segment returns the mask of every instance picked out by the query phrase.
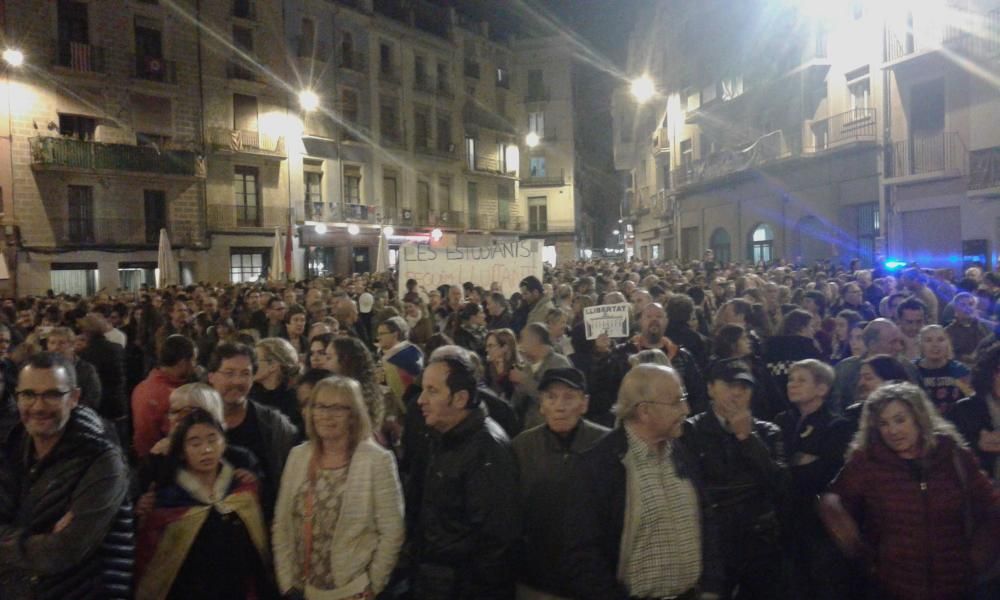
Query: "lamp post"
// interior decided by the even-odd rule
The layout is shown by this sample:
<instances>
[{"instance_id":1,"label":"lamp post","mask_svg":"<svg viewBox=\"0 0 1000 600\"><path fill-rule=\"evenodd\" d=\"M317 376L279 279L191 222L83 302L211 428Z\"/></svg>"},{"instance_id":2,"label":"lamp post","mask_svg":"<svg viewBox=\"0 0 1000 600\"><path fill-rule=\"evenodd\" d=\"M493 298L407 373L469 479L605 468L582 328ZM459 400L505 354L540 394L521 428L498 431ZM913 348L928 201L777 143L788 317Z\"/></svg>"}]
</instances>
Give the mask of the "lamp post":
<instances>
[{"instance_id":1,"label":"lamp post","mask_svg":"<svg viewBox=\"0 0 1000 600\"><path fill-rule=\"evenodd\" d=\"M643 104L652 99L656 92L655 85L652 79L648 75L644 74L630 81L630 93L638 104Z\"/></svg>"}]
</instances>

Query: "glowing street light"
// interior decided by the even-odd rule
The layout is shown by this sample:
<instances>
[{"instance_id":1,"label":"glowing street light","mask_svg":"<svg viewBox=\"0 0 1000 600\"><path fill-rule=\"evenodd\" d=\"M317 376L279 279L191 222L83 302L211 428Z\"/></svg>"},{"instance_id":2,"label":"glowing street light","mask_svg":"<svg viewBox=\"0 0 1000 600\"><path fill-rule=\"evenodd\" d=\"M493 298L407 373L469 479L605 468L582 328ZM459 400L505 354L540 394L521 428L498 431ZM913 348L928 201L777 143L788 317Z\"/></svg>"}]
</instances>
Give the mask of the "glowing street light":
<instances>
[{"instance_id":1,"label":"glowing street light","mask_svg":"<svg viewBox=\"0 0 1000 600\"><path fill-rule=\"evenodd\" d=\"M655 93L655 85L651 78L647 75L643 75L631 81L630 87L630 91L634 99L639 103L644 103L651 99Z\"/></svg>"},{"instance_id":2,"label":"glowing street light","mask_svg":"<svg viewBox=\"0 0 1000 600\"><path fill-rule=\"evenodd\" d=\"M5 62L12 67L19 67L23 65L24 61L24 55L22 51L9 48L3 51L2 56Z\"/></svg>"},{"instance_id":3,"label":"glowing street light","mask_svg":"<svg viewBox=\"0 0 1000 600\"><path fill-rule=\"evenodd\" d=\"M526 135L525 140L526 144L529 148L533 148L537 146L540 142L540 136L535 132L531 132Z\"/></svg>"},{"instance_id":4,"label":"glowing street light","mask_svg":"<svg viewBox=\"0 0 1000 600\"><path fill-rule=\"evenodd\" d=\"M394 227L390 225L383 227L383 232L385 236L390 237L394 235L395 231L394 232Z\"/></svg>"},{"instance_id":5,"label":"glowing street light","mask_svg":"<svg viewBox=\"0 0 1000 600\"><path fill-rule=\"evenodd\" d=\"M433 241L439 241L443 237L443 233L440 228L435 228L431 231L430 236Z\"/></svg>"},{"instance_id":6,"label":"glowing street light","mask_svg":"<svg viewBox=\"0 0 1000 600\"><path fill-rule=\"evenodd\" d=\"M314 225L314 232L321 235L327 233L328 229L325 223L318 223Z\"/></svg>"},{"instance_id":7,"label":"glowing street light","mask_svg":"<svg viewBox=\"0 0 1000 600\"><path fill-rule=\"evenodd\" d=\"M316 110L320 104L319 96L313 91L308 89L306 89L299 92L298 97L299 102L302 109L309 112Z\"/></svg>"},{"instance_id":8,"label":"glowing street light","mask_svg":"<svg viewBox=\"0 0 1000 600\"><path fill-rule=\"evenodd\" d=\"M350 224L347 229L348 233L351 235L357 235L360 231L359 227L355 224Z\"/></svg>"}]
</instances>

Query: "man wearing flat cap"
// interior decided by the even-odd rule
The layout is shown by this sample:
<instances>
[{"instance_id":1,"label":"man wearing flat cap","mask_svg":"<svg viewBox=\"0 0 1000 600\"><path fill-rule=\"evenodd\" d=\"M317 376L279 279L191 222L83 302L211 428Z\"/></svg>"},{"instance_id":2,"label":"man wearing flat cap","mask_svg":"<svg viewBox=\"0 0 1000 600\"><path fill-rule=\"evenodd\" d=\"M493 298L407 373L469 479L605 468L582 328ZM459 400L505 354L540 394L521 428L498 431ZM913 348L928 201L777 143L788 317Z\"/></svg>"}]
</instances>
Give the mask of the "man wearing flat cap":
<instances>
[{"instance_id":1,"label":"man wearing flat cap","mask_svg":"<svg viewBox=\"0 0 1000 600\"><path fill-rule=\"evenodd\" d=\"M706 494L716 513L725 568L726 584L725 598L758 599L787 597L779 532L778 508L787 485L787 474L780 428L769 422L755 419L750 412L751 399L756 382L747 363L738 359L716 361L707 373L708 394L711 401L710 409L687 420L681 442L697 460Z\"/></svg>"},{"instance_id":2,"label":"man wearing flat cap","mask_svg":"<svg viewBox=\"0 0 1000 600\"><path fill-rule=\"evenodd\" d=\"M519 465L521 502L523 507L523 538L521 542L517 600L558 600L572 596L566 581L567 576L560 567L560 558L565 550L564 534L568 484L581 454L607 434L610 430L582 418L589 406L584 374L574 367L547 369L539 383L539 411L545 423L523 432L514 439L512 444Z\"/></svg>"}]
</instances>

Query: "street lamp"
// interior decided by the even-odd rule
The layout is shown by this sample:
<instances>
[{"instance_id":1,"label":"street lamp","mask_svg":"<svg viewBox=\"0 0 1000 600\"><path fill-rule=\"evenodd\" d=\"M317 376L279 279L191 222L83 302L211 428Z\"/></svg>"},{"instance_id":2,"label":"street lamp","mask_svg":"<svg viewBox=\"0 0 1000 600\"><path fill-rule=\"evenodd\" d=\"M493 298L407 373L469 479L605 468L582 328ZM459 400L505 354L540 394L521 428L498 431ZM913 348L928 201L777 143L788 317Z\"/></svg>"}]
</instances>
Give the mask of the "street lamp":
<instances>
[{"instance_id":1,"label":"street lamp","mask_svg":"<svg viewBox=\"0 0 1000 600\"><path fill-rule=\"evenodd\" d=\"M655 84L649 76L645 74L631 81L630 87L630 91L634 99L641 104L650 100L655 93Z\"/></svg>"},{"instance_id":2,"label":"street lamp","mask_svg":"<svg viewBox=\"0 0 1000 600\"><path fill-rule=\"evenodd\" d=\"M440 228L434 228L430 234L431 239L436 242L440 240L443 236L443 233Z\"/></svg>"},{"instance_id":3,"label":"street lamp","mask_svg":"<svg viewBox=\"0 0 1000 600\"><path fill-rule=\"evenodd\" d=\"M525 140L526 144L529 148L533 148L537 146L540 142L540 136L535 132L531 132L526 135Z\"/></svg>"},{"instance_id":4,"label":"street lamp","mask_svg":"<svg viewBox=\"0 0 1000 600\"><path fill-rule=\"evenodd\" d=\"M328 229L325 223L318 223L314 225L314 232L321 235L327 233Z\"/></svg>"},{"instance_id":5,"label":"street lamp","mask_svg":"<svg viewBox=\"0 0 1000 600\"><path fill-rule=\"evenodd\" d=\"M15 49L7 48L9 49L4 50L2 56L4 60L9 66L16 67L22 66L24 62L24 55L22 51Z\"/></svg>"},{"instance_id":6,"label":"street lamp","mask_svg":"<svg viewBox=\"0 0 1000 600\"><path fill-rule=\"evenodd\" d=\"M302 109L308 112L316 110L320 104L319 96L313 91L308 89L306 89L299 92L298 97L299 102Z\"/></svg>"},{"instance_id":7,"label":"street lamp","mask_svg":"<svg viewBox=\"0 0 1000 600\"><path fill-rule=\"evenodd\" d=\"M383 232L385 236L390 237L394 235L395 231L394 232L394 227L390 225L383 227Z\"/></svg>"},{"instance_id":8,"label":"street lamp","mask_svg":"<svg viewBox=\"0 0 1000 600\"><path fill-rule=\"evenodd\" d=\"M360 231L359 227L355 224L350 224L347 229L348 233L351 235L357 235Z\"/></svg>"}]
</instances>

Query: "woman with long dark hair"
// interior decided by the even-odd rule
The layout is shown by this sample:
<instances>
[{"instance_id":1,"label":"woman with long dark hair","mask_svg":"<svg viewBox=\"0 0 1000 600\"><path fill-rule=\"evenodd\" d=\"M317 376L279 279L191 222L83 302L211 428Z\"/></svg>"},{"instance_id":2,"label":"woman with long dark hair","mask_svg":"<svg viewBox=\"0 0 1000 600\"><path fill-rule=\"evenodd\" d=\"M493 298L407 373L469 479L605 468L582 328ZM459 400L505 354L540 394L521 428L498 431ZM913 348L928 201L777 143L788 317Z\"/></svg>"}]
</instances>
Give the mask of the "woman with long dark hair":
<instances>
[{"instance_id":1,"label":"woman with long dark hair","mask_svg":"<svg viewBox=\"0 0 1000 600\"><path fill-rule=\"evenodd\" d=\"M256 482L237 477L233 466L223 458L226 446L225 432L219 418L197 407L181 420L171 435L169 458L173 468L171 483L156 490L153 511L140 521L137 549L137 600L146 600L255 598L261 600L277 597L272 580L267 531L259 500Z\"/></svg>"},{"instance_id":2,"label":"woman with long dark hair","mask_svg":"<svg viewBox=\"0 0 1000 600\"><path fill-rule=\"evenodd\" d=\"M373 431L378 435L382 430L388 411L383 393L376 380L375 363L371 353L360 339L343 336L334 338L326 350L327 358L327 370L339 375L351 378L358 382L361 387L368 409Z\"/></svg>"}]
</instances>

